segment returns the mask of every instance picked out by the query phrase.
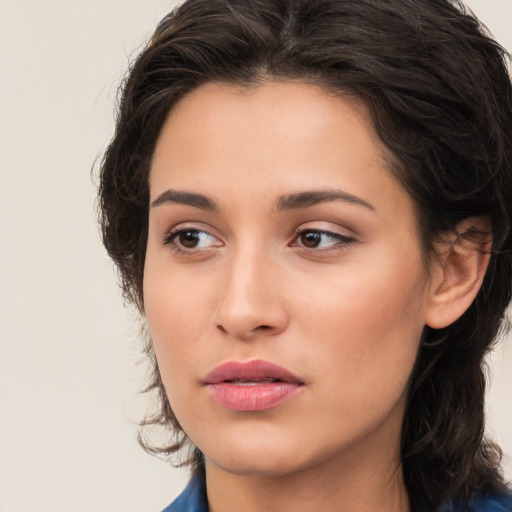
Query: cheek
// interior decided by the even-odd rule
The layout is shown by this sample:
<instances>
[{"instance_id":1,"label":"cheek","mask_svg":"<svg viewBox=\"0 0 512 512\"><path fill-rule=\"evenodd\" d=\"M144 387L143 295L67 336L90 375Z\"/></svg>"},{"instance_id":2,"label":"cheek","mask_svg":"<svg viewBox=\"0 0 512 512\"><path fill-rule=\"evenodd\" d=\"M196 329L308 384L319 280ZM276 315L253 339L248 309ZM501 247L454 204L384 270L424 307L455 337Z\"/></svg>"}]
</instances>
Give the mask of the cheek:
<instances>
[{"instance_id":1,"label":"cheek","mask_svg":"<svg viewBox=\"0 0 512 512\"><path fill-rule=\"evenodd\" d=\"M318 363L332 379L331 388L336 390L340 404L357 409L363 404L373 408L388 407L403 395L413 368L423 329L423 314L424 300L422 292L425 282L423 274L417 272L407 275L389 267L384 273L370 272L358 276L354 275L330 286L328 296L324 290L311 290L307 301L299 307L304 311L308 311L308 315L303 315L299 329L307 339L315 339L317 350L315 357Z\"/></svg>"},{"instance_id":2,"label":"cheek","mask_svg":"<svg viewBox=\"0 0 512 512\"><path fill-rule=\"evenodd\" d=\"M159 264L157 257L153 259L148 254L144 280L144 298L146 322L150 332L161 376L173 409L179 409L179 405L175 404L189 388L183 386L183 382L199 381L200 377L198 369L205 367L203 359L205 355L204 344L208 343L207 332L211 316L206 312L212 299L208 296L216 287L209 286L205 279L198 280L177 271L169 272L168 263Z\"/></svg>"}]
</instances>

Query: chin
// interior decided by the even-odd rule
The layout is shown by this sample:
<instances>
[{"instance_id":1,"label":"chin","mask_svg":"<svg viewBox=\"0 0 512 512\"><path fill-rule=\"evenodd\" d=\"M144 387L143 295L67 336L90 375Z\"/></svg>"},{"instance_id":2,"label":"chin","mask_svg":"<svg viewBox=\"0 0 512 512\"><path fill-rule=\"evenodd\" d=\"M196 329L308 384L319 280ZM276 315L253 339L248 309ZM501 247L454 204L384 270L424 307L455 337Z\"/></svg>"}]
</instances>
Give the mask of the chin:
<instances>
[{"instance_id":1,"label":"chin","mask_svg":"<svg viewBox=\"0 0 512 512\"><path fill-rule=\"evenodd\" d=\"M299 471L308 464L304 459L304 453L296 447L292 449L284 443L263 442L253 439L247 439L240 442L217 443L213 450L208 450L207 446L204 452L206 463L216 466L229 473L242 476L259 476L278 477ZM302 456L300 461L294 454Z\"/></svg>"},{"instance_id":2,"label":"chin","mask_svg":"<svg viewBox=\"0 0 512 512\"><path fill-rule=\"evenodd\" d=\"M269 477L284 477L304 472L311 468L316 466L329 459L332 454L321 448L316 450L308 450L304 443L291 443L281 439L271 441L267 439L262 440L248 439L240 442L218 443L213 450L204 452L206 463L217 467L229 473L240 476Z\"/></svg>"},{"instance_id":3,"label":"chin","mask_svg":"<svg viewBox=\"0 0 512 512\"><path fill-rule=\"evenodd\" d=\"M258 458L233 457L228 460L223 460L205 459L210 463L216 465L224 471L239 476L268 477L282 477L299 472L308 464L301 464L296 461L283 460L283 458L272 455L274 454L262 455L260 451Z\"/></svg>"}]
</instances>

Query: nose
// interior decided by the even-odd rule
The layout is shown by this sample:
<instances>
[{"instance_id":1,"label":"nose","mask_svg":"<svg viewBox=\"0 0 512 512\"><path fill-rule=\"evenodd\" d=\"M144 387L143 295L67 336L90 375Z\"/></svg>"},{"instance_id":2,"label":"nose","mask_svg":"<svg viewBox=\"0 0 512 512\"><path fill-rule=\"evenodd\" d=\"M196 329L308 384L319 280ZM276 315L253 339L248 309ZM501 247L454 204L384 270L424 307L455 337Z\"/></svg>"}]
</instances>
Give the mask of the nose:
<instances>
[{"instance_id":1,"label":"nose","mask_svg":"<svg viewBox=\"0 0 512 512\"><path fill-rule=\"evenodd\" d=\"M222 273L219 302L215 312L215 319L216 327L224 333L241 340L247 340L260 336L270 336L278 334L285 330L289 321L288 314L286 309L279 266L261 251L255 249L239 251L226 264Z\"/></svg>"}]
</instances>

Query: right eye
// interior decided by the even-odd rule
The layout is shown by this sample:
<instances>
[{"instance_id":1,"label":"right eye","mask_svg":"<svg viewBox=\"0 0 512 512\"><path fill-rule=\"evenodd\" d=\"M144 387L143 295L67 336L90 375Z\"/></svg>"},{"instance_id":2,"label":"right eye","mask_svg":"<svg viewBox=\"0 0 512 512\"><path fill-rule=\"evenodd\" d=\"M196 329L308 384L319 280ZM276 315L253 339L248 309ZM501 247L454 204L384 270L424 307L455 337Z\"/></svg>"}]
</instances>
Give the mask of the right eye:
<instances>
[{"instance_id":1,"label":"right eye","mask_svg":"<svg viewBox=\"0 0 512 512\"><path fill-rule=\"evenodd\" d=\"M185 227L171 230L164 239L164 244L170 246L174 251L181 252L206 249L212 247L217 247L222 245L220 241L208 232L195 228Z\"/></svg>"}]
</instances>

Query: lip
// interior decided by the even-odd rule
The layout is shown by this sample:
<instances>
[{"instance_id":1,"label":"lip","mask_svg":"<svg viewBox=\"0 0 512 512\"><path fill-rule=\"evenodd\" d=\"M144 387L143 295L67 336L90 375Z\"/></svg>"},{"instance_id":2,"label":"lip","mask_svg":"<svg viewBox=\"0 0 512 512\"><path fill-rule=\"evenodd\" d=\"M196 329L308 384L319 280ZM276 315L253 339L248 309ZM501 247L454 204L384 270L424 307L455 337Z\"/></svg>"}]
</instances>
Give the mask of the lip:
<instances>
[{"instance_id":1,"label":"lip","mask_svg":"<svg viewBox=\"0 0 512 512\"><path fill-rule=\"evenodd\" d=\"M220 405L229 409L239 411L262 411L275 407L291 398L303 388L304 382L298 377L281 366L262 360L252 360L247 362L237 361L229 361L218 366L207 376L204 382L212 399Z\"/></svg>"}]
</instances>

